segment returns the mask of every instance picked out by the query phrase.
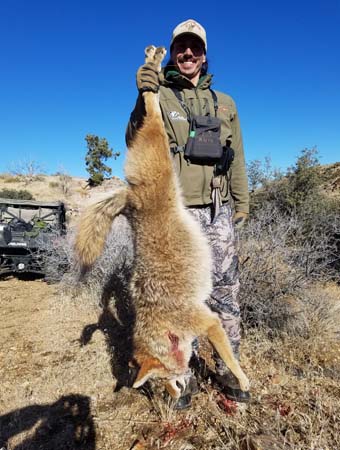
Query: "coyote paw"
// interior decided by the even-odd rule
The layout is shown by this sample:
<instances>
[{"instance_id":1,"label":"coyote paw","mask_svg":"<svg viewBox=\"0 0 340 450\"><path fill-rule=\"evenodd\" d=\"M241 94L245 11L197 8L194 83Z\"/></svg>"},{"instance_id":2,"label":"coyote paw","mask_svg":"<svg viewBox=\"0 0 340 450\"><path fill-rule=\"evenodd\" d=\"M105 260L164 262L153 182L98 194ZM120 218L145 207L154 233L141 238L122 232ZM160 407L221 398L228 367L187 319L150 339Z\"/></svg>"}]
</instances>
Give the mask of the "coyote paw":
<instances>
[{"instance_id":1,"label":"coyote paw","mask_svg":"<svg viewBox=\"0 0 340 450\"><path fill-rule=\"evenodd\" d=\"M177 376L169 380L166 385L166 388L168 392L171 396L172 398L177 399L181 396L184 391L186 386L186 382L185 377L184 375L180 376Z\"/></svg>"},{"instance_id":2,"label":"coyote paw","mask_svg":"<svg viewBox=\"0 0 340 450\"><path fill-rule=\"evenodd\" d=\"M149 46L145 48L145 63L151 63L155 65L158 72L160 72L161 68L161 64L166 54L166 49L163 47L156 47L152 45Z\"/></svg>"},{"instance_id":3,"label":"coyote paw","mask_svg":"<svg viewBox=\"0 0 340 450\"><path fill-rule=\"evenodd\" d=\"M239 382L241 390L245 392L250 390L250 382L248 378L243 374L243 376L239 378Z\"/></svg>"}]
</instances>

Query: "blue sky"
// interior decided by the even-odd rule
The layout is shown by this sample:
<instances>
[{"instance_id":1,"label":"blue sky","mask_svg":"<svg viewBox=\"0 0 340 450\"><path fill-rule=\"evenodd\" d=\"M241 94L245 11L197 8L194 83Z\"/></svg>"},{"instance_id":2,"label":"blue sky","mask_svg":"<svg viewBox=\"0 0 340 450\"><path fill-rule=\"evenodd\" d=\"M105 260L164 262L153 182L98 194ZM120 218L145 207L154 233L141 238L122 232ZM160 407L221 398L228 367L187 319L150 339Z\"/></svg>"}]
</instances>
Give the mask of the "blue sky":
<instances>
[{"instance_id":1,"label":"blue sky","mask_svg":"<svg viewBox=\"0 0 340 450\"><path fill-rule=\"evenodd\" d=\"M130 2L76 0L0 0L0 172L8 171L17 161L34 160L49 173L64 170L71 175L87 177L84 160L86 152L85 134L91 133L107 139L114 151L120 151L121 155L116 161L108 160L114 175L122 177L125 151L125 128L136 98L135 72L143 60L143 48L151 43L168 47L173 28L180 22L189 18L197 19L207 30L209 71L214 74L214 88L230 94L235 100L239 110L247 160L271 158L273 166L284 169L293 164L302 149L317 146L322 164L340 161L340 0L278 1L197 1L193 3L148 1Z\"/></svg>"}]
</instances>

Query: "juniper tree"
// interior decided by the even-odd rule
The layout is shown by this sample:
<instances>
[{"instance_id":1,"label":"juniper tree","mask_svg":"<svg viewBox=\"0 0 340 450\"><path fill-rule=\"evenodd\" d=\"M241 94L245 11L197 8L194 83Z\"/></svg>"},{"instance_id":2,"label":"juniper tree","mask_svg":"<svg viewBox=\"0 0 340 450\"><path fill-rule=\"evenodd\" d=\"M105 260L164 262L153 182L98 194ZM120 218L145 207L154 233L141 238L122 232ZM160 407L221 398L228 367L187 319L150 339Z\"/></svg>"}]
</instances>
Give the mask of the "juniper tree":
<instances>
[{"instance_id":1,"label":"juniper tree","mask_svg":"<svg viewBox=\"0 0 340 450\"><path fill-rule=\"evenodd\" d=\"M103 181L105 175L111 175L112 169L103 163L108 159L113 156L115 159L119 156L119 152L113 153L113 150L109 148L108 141L104 138L100 138L94 135L88 134L85 138L87 145L88 150L85 159L86 165L86 169L90 175L89 182L92 185L100 185Z\"/></svg>"}]
</instances>

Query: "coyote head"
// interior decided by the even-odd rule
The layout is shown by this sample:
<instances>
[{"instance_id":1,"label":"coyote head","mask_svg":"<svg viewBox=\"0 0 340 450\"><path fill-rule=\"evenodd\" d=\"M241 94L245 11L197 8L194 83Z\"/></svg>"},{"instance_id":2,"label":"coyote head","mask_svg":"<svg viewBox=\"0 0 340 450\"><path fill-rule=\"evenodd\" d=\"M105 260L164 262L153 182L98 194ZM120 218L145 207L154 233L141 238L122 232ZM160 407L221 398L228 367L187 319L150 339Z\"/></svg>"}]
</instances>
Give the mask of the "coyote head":
<instances>
[{"instance_id":1,"label":"coyote head","mask_svg":"<svg viewBox=\"0 0 340 450\"><path fill-rule=\"evenodd\" d=\"M157 355L152 356L142 351L136 352L135 357L139 367L139 370L133 384L134 389L141 386L148 380L158 378L165 380L167 389L172 397L177 398L181 395L181 387L183 387L184 383L182 379L188 368L188 362L191 352L191 340L188 344L189 351L185 353L183 346L184 342L181 338L181 347L179 337L175 334L169 331L164 336L168 346L168 353L164 355Z\"/></svg>"},{"instance_id":2,"label":"coyote head","mask_svg":"<svg viewBox=\"0 0 340 450\"><path fill-rule=\"evenodd\" d=\"M172 370L167 369L165 365L161 363L159 359L150 356L143 360L138 373L133 385L133 388L138 388L142 386L147 380L152 379L158 378L163 379L166 383L166 388L171 396L171 397L175 398L179 398L181 394L185 387L185 382L183 374L179 375L175 375Z\"/></svg>"}]
</instances>

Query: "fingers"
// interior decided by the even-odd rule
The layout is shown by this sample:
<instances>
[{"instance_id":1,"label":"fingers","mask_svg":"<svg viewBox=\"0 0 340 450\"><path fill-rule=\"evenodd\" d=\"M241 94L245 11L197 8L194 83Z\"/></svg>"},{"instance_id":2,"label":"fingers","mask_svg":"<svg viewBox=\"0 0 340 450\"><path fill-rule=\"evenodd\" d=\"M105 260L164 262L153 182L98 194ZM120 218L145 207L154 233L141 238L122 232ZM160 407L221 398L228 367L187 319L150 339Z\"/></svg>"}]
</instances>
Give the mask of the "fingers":
<instances>
[{"instance_id":1,"label":"fingers","mask_svg":"<svg viewBox=\"0 0 340 450\"><path fill-rule=\"evenodd\" d=\"M140 92L151 91L157 93L159 89L159 80L158 73L154 64L152 63L146 63L139 68L137 72L137 87Z\"/></svg>"},{"instance_id":2,"label":"fingers","mask_svg":"<svg viewBox=\"0 0 340 450\"><path fill-rule=\"evenodd\" d=\"M241 229L244 225L245 224L248 217L248 214L243 212L236 212L234 218L233 217L234 228L237 230Z\"/></svg>"}]
</instances>

